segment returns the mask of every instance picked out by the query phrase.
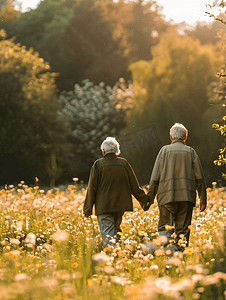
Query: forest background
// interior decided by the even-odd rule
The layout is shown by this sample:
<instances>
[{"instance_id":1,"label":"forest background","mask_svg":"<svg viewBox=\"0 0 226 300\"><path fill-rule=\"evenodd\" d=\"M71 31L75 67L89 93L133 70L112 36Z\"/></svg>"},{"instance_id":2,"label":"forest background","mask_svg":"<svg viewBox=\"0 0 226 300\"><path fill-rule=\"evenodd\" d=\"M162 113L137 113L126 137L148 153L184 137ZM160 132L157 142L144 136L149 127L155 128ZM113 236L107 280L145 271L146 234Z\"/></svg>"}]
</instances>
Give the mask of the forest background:
<instances>
[{"instance_id":1,"label":"forest background","mask_svg":"<svg viewBox=\"0 0 226 300\"><path fill-rule=\"evenodd\" d=\"M53 186L70 182L75 178L87 182L91 166L96 159L101 157L100 144L108 136L115 136L122 146L121 153L132 165L141 185L148 184L151 172L157 154L162 145L169 144L169 129L176 122L182 122L189 130L188 145L195 148L201 160L208 186L214 181L224 186L222 175L225 167L213 164L219 154L218 149L225 147L225 140L212 126L213 122L224 125L222 118L226 113L226 103L224 78L218 75L220 70L225 67L225 25L219 22L205 23L197 23L194 28L165 21L160 8L155 1L121 1L115 2L107 0L43 0L37 8L23 13L16 9L17 2L10 0L0 0L0 126L1 130L0 139L0 185L15 184L23 180L30 185L39 179L41 185Z\"/></svg>"}]
</instances>

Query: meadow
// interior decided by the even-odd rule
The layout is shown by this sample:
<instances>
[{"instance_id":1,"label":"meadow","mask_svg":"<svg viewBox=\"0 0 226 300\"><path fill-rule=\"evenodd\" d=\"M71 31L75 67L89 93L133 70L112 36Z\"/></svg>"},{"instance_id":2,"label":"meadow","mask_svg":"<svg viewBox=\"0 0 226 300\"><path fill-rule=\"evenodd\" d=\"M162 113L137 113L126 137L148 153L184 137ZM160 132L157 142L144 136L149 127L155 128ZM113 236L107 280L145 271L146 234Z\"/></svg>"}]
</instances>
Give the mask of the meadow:
<instances>
[{"instance_id":1,"label":"meadow","mask_svg":"<svg viewBox=\"0 0 226 300\"><path fill-rule=\"evenodd\" d=\"M0 192L0 299L33 300L89 300L112 300L127 299L134 300L177 299L181 300L196 299L226 299L226 270L225 237L224 228L226 217L226 188L208 188L208 206L204 212L200 213L198 203L194 210L191 231L190 243L184 252L177 252L171 257L167 257L164 252L157 232L158 216L158 208L155 202L146 213L141 209L138 202L134 200L134 212L125 214L122 225L121 243L117 244L112 239L112 245L106 248L102 248L96 217L84 218L82 212L82 207L86 192L85 188L79 188L75 179L74 184L68 185L66 192L56 188L46 191L42 190L38 186L28 187L23 181L16 186L6 186Z\"/></svg>"}]
</instances>

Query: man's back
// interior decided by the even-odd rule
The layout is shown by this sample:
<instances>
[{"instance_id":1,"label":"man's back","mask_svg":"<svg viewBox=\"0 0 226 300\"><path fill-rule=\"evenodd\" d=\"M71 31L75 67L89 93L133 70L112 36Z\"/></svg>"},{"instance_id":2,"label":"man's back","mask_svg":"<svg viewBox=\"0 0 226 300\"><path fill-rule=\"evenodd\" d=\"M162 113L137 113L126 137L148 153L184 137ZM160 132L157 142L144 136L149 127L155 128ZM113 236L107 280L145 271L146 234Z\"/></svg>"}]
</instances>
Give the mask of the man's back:
<instances>
[{"instance_id":1,"label":"man's back","mask_svg":"<svg viewBox=\"0 0 226 300\"><path fill-rule=\"evenodd\" d=\"M196 188L197 180L203 180L201 165L199 161L198 157L194 149L185 145L185 143L181 140L175 139L172 144L162 147L157 157L154 168L153 170L149 187L149 194L152 194L153 185L157 185L158 189L155 194L157 193L157 199L159 205L163 205L172 202L177 202L186 201L193 202L195 205L196 199Z\"/></svg>"},{"instance_id":2,"label":"man's back","mask_svg":"<svg viewBox=\"0 0 226 300\"><path fill-rule=\"evenodd\" d=\"M192 168L192 157L191 148L187 146L180 142L176 142L172 144L165 146L162 151L163 161L162 165L162 169L160 181L162 181L171 180L172 178L180 180L180 179L187 178L191 178L191 176L194 180L193 172L191 172Z\"/></svg>"}]
</instances>

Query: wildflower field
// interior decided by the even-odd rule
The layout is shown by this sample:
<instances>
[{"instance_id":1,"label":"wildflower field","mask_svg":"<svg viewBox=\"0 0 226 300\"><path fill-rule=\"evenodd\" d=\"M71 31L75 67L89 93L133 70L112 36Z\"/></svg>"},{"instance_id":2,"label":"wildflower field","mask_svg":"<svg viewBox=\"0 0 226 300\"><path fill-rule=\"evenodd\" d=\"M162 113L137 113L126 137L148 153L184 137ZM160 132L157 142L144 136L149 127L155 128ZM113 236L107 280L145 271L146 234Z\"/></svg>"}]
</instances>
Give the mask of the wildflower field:
<instances>
[{"instance_id":1,"label":"wildflower field","mask_svg":"<svg viewBox=\"0 0 226 300\"><path fill-rule=\"evenodd\" d=\"M191 231L190 243L184 252L177 252L171 257L166 256L161 245L161 241L157 234L158 208L155 202L146 213L140 208L138 202L134 201L134 213L125 213L122 226L121 244L116 244L112 240L112 246L103 249L96 217L84 218L82 214L82 207L86 192L85 188L79 189L76 184L68 186L66 192L55 189L47 191L41 190L38 186L29 187L22 182L17 186L7 186L0 191L0 299L35 300L73 300L97 300L132 299L136 300L175 299L226 299L226 274L225 239L223 230L226 218L226 188L208 189L208 206L204 212L200 213L198 205L194 210Z\"/></svg>"}]
</instances>

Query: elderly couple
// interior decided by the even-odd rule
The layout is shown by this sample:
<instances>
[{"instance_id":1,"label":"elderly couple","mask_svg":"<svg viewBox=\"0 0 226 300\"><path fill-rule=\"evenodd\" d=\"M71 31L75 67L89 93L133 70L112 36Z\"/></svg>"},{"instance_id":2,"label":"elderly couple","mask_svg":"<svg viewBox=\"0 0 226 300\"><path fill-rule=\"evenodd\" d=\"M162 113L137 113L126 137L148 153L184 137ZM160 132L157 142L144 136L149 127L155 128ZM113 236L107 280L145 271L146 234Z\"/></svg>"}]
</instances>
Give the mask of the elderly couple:
<instances>
[{"instance_id":1,"label":"elderly couple","mask_svg":"<svg viewBox=\"0 0 226 300\"><path fill-rule=\"evenodd\" d=\"M196 204L196 190L200 199L200 212L205 210L207 201L206 192L206 186L203 172L199 158L195 150L185 144L188 133L187 129L181 124L177 123L170 128L170 138L172 143L161 148L157 156L152 173L147 194L141 189L135 174L131 166L126 159L117 156L120 154L119 145L115 138L108 137L103 142L101 146L103 157L95 161L91 170L83 211L86 217L91 216L93 205L95 205L95 211L104 246L107 246L112 238L115 238L117 243L120 240L121 224L124 212L133 210L132 195L137 199L144 210L147 211L157 195L159 214L158 232L160 236L166 236L162 239L165 252L183 251L185 247L180 244L181 236L188 246L193 208ZM172 243L172 234L174 237L174 243Z\"/></svg>"}]
</instances>

